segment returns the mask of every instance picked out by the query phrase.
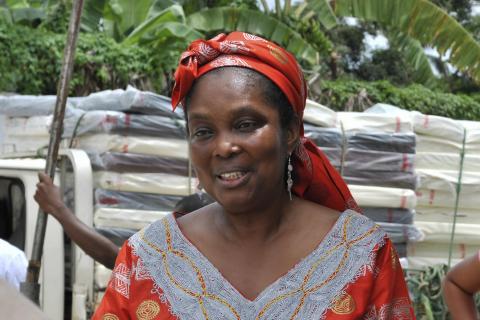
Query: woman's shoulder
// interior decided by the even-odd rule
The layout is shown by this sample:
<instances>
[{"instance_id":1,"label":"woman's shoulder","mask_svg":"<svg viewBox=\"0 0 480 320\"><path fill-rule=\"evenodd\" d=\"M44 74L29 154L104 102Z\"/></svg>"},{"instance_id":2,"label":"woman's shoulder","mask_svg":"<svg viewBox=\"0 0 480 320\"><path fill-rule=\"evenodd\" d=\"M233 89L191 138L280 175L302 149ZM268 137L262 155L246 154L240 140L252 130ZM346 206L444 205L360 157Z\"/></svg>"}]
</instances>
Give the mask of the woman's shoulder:
<instances>
[{"instance_id":1,"label":"woman's shoulder","mask_svg":"<svg viewBox=\"0 0 480 320\"><path fill-rule=\"evenodd\" d=\"M343 211L339 211L331 209L309 201L303 201L298 204L297 209L298 217L302 217L302 223L306 228L323 229L328 225L330 230L340 232L345 232L348 237L356 236L363 232L376 238L382 238L386 237L386 234L382 228L369 218L358 212L351 209L347 209Z\"/></svg>"}]
</instances>

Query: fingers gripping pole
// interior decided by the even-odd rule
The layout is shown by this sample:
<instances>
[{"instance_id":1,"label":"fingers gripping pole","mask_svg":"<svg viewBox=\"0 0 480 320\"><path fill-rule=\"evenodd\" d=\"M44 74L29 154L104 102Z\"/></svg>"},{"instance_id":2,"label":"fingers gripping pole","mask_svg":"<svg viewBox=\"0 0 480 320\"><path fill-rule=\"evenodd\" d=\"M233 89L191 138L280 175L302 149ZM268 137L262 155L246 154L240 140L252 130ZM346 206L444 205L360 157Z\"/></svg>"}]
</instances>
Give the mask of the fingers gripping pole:
<instances>
[{"instance_id":1,"label":"fingers gripping pole","mask_svg":"<svg viewBox=\"0 0 480 320\"><path fill-rule=\"evenodd\" d=\"M53 180L54 177L59 147L63 130L63 123L67 98L69 90L69 84L72 72L76 45L78 35L83 4L83 0L74 0L70 19L66 45L64 51L64 57L59 81L57 89L57 96L50 138L45 171ZM35 303L39 304L39 287L38 283L46 229L47 219L47 215L39 208L36 225L31 259L29 263L26 282L21 284L21 291Z\"/></svg>"}]
</instances>

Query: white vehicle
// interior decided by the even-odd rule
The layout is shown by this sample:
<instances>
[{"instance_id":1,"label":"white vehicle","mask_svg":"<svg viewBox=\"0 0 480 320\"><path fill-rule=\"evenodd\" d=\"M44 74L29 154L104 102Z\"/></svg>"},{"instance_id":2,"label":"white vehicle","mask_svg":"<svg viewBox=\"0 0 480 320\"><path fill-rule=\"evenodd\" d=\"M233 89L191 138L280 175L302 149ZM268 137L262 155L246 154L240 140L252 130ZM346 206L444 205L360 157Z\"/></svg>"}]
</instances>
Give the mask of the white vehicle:
<instances>
[{"instance_id":1,"label":"white vehicle","mask_svg":"<svg viewBox=\"0 0 480 320\"><path fill-rule=\"evenodd\" d=\"M94 261L79 248L64 237L62 226L53 218L49 216L47 225L42 262L40 273L40 306L49 319L55 320L68 319L89 319L94 308L96 299L94 288ZM24 251L28 259L30 259L37 217L38 206L33 197L35 193L38 180L38 173L45 169L45 159L0 159L0 196L1 216L0 237L6 239ZM92 171L89 158L83 150L66 149L60 151L61 157L70 163L73 169L74 205L72 210L87 226L92 226L93 198ZM67 175L58 169L55 178L55 183L61 187Z\"/></svg>"}]
</instances>

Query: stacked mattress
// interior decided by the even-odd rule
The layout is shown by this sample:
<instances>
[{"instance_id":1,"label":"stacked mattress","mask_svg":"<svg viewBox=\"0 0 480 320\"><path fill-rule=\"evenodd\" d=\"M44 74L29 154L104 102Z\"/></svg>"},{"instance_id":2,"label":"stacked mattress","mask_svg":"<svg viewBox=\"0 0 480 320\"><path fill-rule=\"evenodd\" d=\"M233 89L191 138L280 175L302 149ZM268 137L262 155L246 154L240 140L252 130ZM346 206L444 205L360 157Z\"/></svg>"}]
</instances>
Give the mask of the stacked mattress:
<instances>
[{"instance_id":1,"label":"stacked mattress","mask_svg":"<svg viewBox=\"0 0 480 320\"><path fill-rule=\"evenodd\" d=\"M410 266L421 267L438 263L447 263L450 250L450 243L454 231L452 250L452 262L455 263L466 256L473 253L480 245L480 200L478 196L480 191L480 123L476 122L458 121L442 117L425 115L418 113L411 113L414 120L414 128L418 138L416 166L420 181L419 188L417 192L418 202L415 224L425 235L424 242L409 247ZM454 220L455 210L457 214Z\"/></svg>"},{"instance_id":2,"label":"stacked mattress","mask_svg":"<svg viewBox=\"0 0 480 320\"><path fill-rule=\"evenodd\" d=\"M175 113L171 111L170 99L152 93L139 91L130 87L125 90L111 90L99 92L86 97L68 99L64 127L62 146L83 149L88 153L93 168L95 210L93 214L94 228L120 246L134 233L145 226L171 212L179 200L193 192L197 184L189 171L188 150L185 135L185 125L181 111ZM37 153L49 146L49 131L52 124L55 97L18 96L0 97L0 111L3 115L1 144L3 157ZM110 271L97 264L95 268L96 287L101 290L105 288L109 277ZM66 195L71 194L70 190L66 190Z\"/></svg>"},{"instance_id":3,"label":"stacked mattress","mask_svg":"<svg viewBox=\"0 0 480 320\"><path fill-rule=\"evenodd\" d=\"M480 205L478 194L480 190L480 122L460 121L438 116L425 115L418 112L409 112L389 105L379 104L369 109L367 113L383 114L385 113L404 116L409 116L412 120L413 128L417 138L417 151L415 161L415 167L419 180L417 191L417 203L414 224L424 235L423 241L410 244L408 248L408 260L410 268L421 268L441 263L448 263L451 242L453 233L452 254L452 264L475 252L480 245L480 213L478 209Z\"/></svg>"},{"instance_id":4,"label":"stacked mattress","mask_svg":"<svg viewBox=\"0 0 480 320\"><path fill-rule=\"evenodd\" d=\"M363 209L363 213L377 222L388 232L395 245L400 256L406 256L406 243L421 240L421 233L412 225L416 200L415 190L418 180L414 169L416 142L411 119L407 116L395 116L360 113L346 113L338 112L334 126L320 127L315 125L311 118L306 116L305 135L316 143L327 156L346 181L359 206Z\"/></svg>"},{"instance_id":5,"label":"stacked mattress","mask_svg":"<svg viewBox=\"0 0 480 320\"><path fill-rule=\"evenodd\" d=\"M170 102L168 98L157 99L148 103L143 100L144 105L137 101L135 110L126 109L124 100L128 97L111 92L96 93L93 101L83 101L77 105L86 111L71 132L71 139L73 147L86 150L89 155L94 172L95 202L94 225L103 234L120 245L135 232L154 221L170 213L181 198L194 192L196 184L195 179L189 172L188 153L183 115L171 112ZM96 263L95 272L96 287L101 290L106 287L111 271ZM144 113L129 113L135 111Z\"/></svg>"}]
</instances>

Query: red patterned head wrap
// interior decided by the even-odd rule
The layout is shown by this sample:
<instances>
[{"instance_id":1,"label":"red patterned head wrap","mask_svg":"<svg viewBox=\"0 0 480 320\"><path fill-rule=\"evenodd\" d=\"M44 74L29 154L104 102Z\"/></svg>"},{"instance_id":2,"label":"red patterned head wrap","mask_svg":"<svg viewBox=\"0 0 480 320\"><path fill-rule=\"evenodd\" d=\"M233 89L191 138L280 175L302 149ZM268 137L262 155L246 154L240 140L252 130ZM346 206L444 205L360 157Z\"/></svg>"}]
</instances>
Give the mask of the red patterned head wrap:
<instances>
[{"instance_id":1,"label":"red patterned head wrap","mask_svg":"<svg viewBox=\"0 0 480 320\"><path fill-rule=\"evenodd\" d=\"M181 56L179 64L175 74L175 84L172 94L172 105L174 109L186 96L197 78L214 69L229 66L243 67L252 69L264 75L276 84L283 92L301 120L302 119L306 101L307 90L303 74L294 56L282 48L271 42L257 36L241 32L233 32L227 35L221 34L210 40L195 40ZM303 136L303 123L301 129L301 142L292 155L292 162L294 169L294 184L292 190L298 196L336 210L342 211L348 208L358 210L357 205L344 181L325 156L312 141Z\"/></svg>"}]
</instances>

